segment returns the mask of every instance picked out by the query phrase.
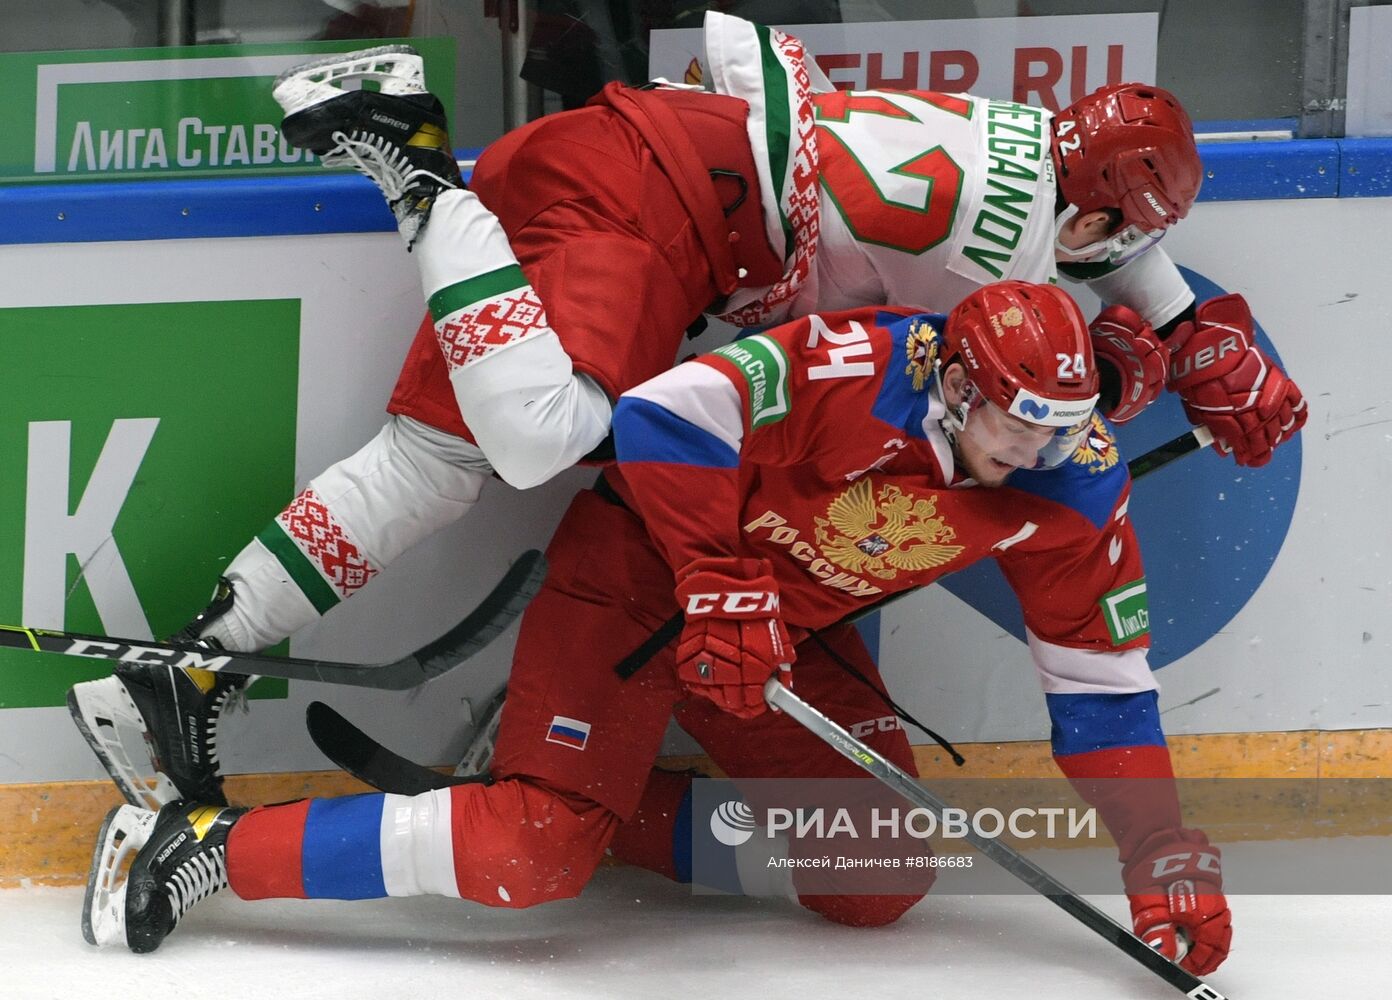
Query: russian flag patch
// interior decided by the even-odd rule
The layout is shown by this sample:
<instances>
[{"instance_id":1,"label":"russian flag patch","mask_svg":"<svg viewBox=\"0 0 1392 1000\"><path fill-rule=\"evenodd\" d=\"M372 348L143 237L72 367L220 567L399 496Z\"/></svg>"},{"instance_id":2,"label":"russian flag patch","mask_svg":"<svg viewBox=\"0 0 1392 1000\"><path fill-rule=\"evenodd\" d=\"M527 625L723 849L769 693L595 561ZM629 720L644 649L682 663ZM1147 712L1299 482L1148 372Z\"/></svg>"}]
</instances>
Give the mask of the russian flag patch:
<instances>
[{"instance_id":1,"label":"russian flag patch","mask_svg":"<svg viewBox=\"0 0 1392 1000\"><path fill-rule=\"evenodd\" d=\"M546 737L546 741L570 747L579 750L584 750L592 727L589 723L561 716L554 716Z\"/></svg>"}]
</instances>

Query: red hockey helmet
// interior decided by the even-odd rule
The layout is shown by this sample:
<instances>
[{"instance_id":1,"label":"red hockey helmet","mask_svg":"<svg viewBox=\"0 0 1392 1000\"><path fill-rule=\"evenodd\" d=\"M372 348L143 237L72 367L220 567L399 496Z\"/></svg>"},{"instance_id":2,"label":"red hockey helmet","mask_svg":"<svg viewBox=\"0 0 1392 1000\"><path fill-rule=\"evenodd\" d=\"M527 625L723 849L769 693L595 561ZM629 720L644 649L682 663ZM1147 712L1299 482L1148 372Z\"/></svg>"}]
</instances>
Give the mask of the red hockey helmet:
<instances>
[{"instance_id":1,"label":"red hockey helmet","mask_svg":"<svg viewBox=\"0 0 1392 1000\"><path fill-rule=\"evenodd\" d=\"M1030 422L1051 426L1069 426L1088 416L1100 392L1087 324L1077 303L1057 286L1007 281L981 287L961 302L949 315L944 330L944 357L961 361L981 396L1005 412Z\"/></svg>"},{"instance_id":2,"label":"red hockey helmet","mask_svg":"<svg viewBox=\"0 0 1392 1000\"><path fill-rule=\"evenodd\" d=\"M1132 225L1146 233L1162 230L1185 216L1197 197L1202 179L1202 169L1189 116L1171 92L1157 86L1129 83L1099 88L1062 111L1054 119L1052 144L1060 189L1065 199L1082 213L1110 207L1122 211L1122 228Z\"/></svg>"},{"instance_id":3,"label":"red hockey helmet","mask_svg":"<svg viewBox=\"0 0 1392 1000\"><path fill-rule=\"evenodd\" d=\"M969 382L962 405L948 419L957 432L982 436L983 442L1009 440L1010 418L1036 426L1042 433L1029 444L1030 456L1012 460L1021 467L1043 468L1059 464L1071 455L1090 424L1100 389L1087 324L1078 305L1057 286L1008 281L985 286L970 294L948 315L943 334L944 367L957 360L965 367Z\"/></svg>"}]
</instances>

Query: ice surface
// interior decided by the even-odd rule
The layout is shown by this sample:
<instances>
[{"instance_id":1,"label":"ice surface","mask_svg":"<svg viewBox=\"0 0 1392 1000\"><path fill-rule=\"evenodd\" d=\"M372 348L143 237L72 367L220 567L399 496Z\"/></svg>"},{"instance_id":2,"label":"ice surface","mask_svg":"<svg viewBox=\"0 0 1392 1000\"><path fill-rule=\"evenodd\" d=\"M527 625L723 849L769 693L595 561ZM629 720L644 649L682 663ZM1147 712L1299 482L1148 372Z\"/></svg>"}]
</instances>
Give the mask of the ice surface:
<instances>
[{"instance_id":1,"label":"ice surface","mask_svg":"<svg viewBox=\"0 0 1392 1000\"><path fill-rule=\"evenodd\" d=\"M79 933L80 889L20 889L0 892L0 996L8 1000L160 1000L193 996L331 998L430 997L499 999L700 997L704 1000L922 997L1009 1000L1158 1000L1181 995L1044 900L1033 896L931 896L892 927L859 931L829 924L785 900L702 896L634 868L603 868L581 898L527 911L504 911L437 897L359 902L315 901L242 902L226 892L199 904L157 953L147 956L88 947ZM1310 997L1385 998L1392 975L1392 953L1383 940L1392 917L1392 896L1244 896L1233 899L1236 933L1233 957L1209 981L1233 1000L1306 1000ZM1125 915L1125 899L1107 896L1093 901L1117 918Z\"/></svg>"}]
</instances>

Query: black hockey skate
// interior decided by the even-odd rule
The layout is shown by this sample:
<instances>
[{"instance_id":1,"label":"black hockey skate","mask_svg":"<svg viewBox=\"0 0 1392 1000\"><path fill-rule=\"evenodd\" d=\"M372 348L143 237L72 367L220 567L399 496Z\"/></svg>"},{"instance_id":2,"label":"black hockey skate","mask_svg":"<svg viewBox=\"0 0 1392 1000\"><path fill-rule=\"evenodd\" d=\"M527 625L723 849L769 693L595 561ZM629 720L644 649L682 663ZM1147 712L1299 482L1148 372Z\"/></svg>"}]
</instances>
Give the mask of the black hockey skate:
<instances>
[{"instance_id":1,"label":"black hockey skate","mask_svg":"<svg viewBox=\"0 0 1392 1000\"><path fill-rule=\"evenodd\" d=\"M75 685L68 693L68 706L74 722L128 802L151 810L178 799L226 805L218 771L218 728L223 710L233 703L243 704L249 676L147 663L119 663L111 676ZM216 639L201 636L209 624L226 613L234 601L231 584L221 579L211 604L171 640L221 648Z\"/></svg>"},{"instance_id":2,"label":"black hockey skate","mask_svg":"<svg viewBox=\"0 0 1392 1000\"><path fill-rule=\"evenodd\" d=\"M90 868L82 918L82 932L87 943L102 946L124 944L137 953L154 952L192 906L227 885L225 850L228 832L246 809L177 802L165 806L157 813L123 804L109 812L99 833ZM130 853L135 852L124 881L119 876Z\"/></svg>"},{"instance_id":3,"label":"black hockey skate","mask_svg":"<svg viewBox=\"0 0 1392 1000\"><path fill-rule=\"evenodd\" d=\"M386 196L409 249L425 226L439 192L465 186L450 145L443 107L439 100L425 90L422 58L406 45L389 45L319 60L286 71L276 81L272 94L286 113L280 130L289 143L319 155L326 167L351 166L372 179ZM344 83L375 82L380 90L344 89Z\"/></svg>"}]
</instances>

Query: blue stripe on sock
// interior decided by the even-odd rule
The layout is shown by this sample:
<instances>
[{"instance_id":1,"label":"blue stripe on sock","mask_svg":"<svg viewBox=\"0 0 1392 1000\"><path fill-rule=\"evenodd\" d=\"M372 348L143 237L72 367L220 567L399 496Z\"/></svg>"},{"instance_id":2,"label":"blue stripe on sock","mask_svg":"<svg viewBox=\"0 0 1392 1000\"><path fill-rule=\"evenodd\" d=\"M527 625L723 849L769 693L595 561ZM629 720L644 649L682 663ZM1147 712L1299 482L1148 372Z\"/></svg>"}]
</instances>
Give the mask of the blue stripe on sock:
<instances>
[{"instance_id":1,"label":"blue stripe on sock","mask_svg":"<svg viewBox=\"0 0 1392 1000\"><path fill-rule=\"evenodd\" d=\"M1144 691L1130 694L1046 694L1046 701L1052 721L1051 740L1054 755L1065 756L1099 750L1151 745L1164 747L1165 741L1159 717L1157 691Z\"/></svg>"},{"instance_id":2,"label":"blue stripe on sock","mask_svg":"<svg viewBox=\"0 0 1392 1000\"><path fill-rule=\"evenodd\" d=\"M362 899L387 896L381 862L380 829L385 796L379 792L345 797L312 800L307 816L302 847L302 873L304 890L307 898Z\"/></svg>"}]
</instances>

